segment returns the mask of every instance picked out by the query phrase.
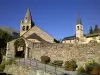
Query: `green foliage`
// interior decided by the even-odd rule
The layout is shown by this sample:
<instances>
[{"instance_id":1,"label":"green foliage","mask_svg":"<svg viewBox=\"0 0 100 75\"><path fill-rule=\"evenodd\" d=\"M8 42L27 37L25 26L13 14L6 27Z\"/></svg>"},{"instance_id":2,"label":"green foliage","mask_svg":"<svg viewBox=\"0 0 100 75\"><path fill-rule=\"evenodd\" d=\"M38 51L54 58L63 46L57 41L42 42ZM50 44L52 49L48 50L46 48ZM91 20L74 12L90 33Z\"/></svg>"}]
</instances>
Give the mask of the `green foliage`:
<instances>
[{"instance_id":1,"label":"green foliage","mask_svg":"<svg viewBox=\"0 0 100 75\"><path fill-rule=\"evenodd\" d=\"M92 60L88 62L85 66L87 73L89 73L93 70L92 69L96 67L96 68L100 68L100 64L97 63L93 60Z\"/></svg>"},{"instance_id":2,"label":"green foliage","mask_svg":"<svg viewBox=\"0 0 100 75\"><path fill-rule=\"evenodd\" d=\"M2 54L0 52L0 65L2 61Z\"/></svg>"},{"instance_id":3,"label":"green foliage","mask_svg":"<svg viewBox=\"0 0 100 75\"><path fill-rule=\"evenodd\" d=\"M94 29L94 33L99 33L100 31L100 30L97 24L96 24Z\"/></svg>"},{"instance_id":4,"label":"green foliage","mask_svg":"<svg viewBox=\"0 0 100 75\"><path fill-rule=\"evenodd\" d=\"M14 44L14 45L18 47L19 46L25 46L25 41L21 38L20 38L16 40Z\"/></svg>"},{"instance_id":5,"label":"green foliage","mask_svg":"<svg viewBox=\"0 0 100 75\"><path fill-rule=\"evenodd\" d=\"M66 61L64 65L65 69L71 67L74 69L78 68L77 67L76 61L74 60L70 60L72 61Z\"/></svg>"},{"instance_id":6,"label":"green foliage","mask_svg":"<svg viewBox=\"0 0 100 75\"><path fill-rule=\"evenodd\" d=\"M5 57L3 57L2 62L0 65L0 72L3 72L5 68L6 65L10 65L15 64L15 61L13 59L5 60Z\"/></svg>"},{"instance_id":7,"label":"green foliage","mask_svg":"<svg viewBox=\"0 0 100 75\"><path fill-rule=\"evenodd\" d=\"M7 32L0 29L0 53L1 53L5 54L6 50L5 47L6 49L7 42L8 42L14 39L14 37ZM2 51L1 49L2 47Z\"/></svg>"},{"instance_id":8,"label":"green foliage","mask_svg":"<svg viewBox=\"0 0 100 75\"><path fill-rule=\"evenodd\" d=\"M90 27L89 34L93 34L93 30L92 27Z\"/></svg>"},{"instance_id":9,"label":"green foliage","mask_svg":"<svg viewBox=\"0 0 100 75\"><path fill-rule=\"evenodd\" d=\"M61 60L56 60L51 64L54 66L60 66L61 67L63 63L63 61Z\"/></svg>"},{"instance_id":10,"label":"green foliage","mask_svg":"<svg viewBox=\"0 0 100 75\"><path fill-rule=\"evenodd\" d=\"M81 73L85 73L85 70L83 66L80 66L77 71Z\"/></svg>"},{"instance_id":11,"label":"green foliage","mask_svg":"<svg viewBox=\"0 0 100 75\"><path fill-rule=\"evenodd\" d=\"M50 61L50 57L46 56L41 56L41 63L48 64Z\"/></svg>"},{"instance_id":12,"label":"green foliage","mask_svg":"<svg viewBox=\"0 0 100 75\"><path fill-rule=\"evenodd\" d=\"M15 38L7 32L0 29L0 39L4 39L4 42L8 42L13 39Z\"/></svg>"},{"instance_id":13,"label":"green foliage","mask_svg":"<svg viewBox=\"0 0 100 75\"><path fill-rule=\"evenodd\" d=\"M5 63L1 63L3 64L0 64L0 72L3 72L5 68Z\"/></svg>"},{"instance_id":14,"label":"green foliage","mask_svg":"<svg viewBox=\"0 0 100 75\"><path fill-rule=\"evenodd\" d=\"M65 69L66 68L70 67L71 64L70 61L66 61L64 65Z\"/></svg>"},{"instance_id":15,"label":"green foliage","mask_svg":"<svg viewBox=\"0 0 100 75\"><path fill-rule=\"evenodd\" d=\"M100 32L100 30L97 24L96 24L93 30L91 26L89 32L89 34L87 35L91 36L95 36L99 34Z\"/></svg>"}]
</instances>

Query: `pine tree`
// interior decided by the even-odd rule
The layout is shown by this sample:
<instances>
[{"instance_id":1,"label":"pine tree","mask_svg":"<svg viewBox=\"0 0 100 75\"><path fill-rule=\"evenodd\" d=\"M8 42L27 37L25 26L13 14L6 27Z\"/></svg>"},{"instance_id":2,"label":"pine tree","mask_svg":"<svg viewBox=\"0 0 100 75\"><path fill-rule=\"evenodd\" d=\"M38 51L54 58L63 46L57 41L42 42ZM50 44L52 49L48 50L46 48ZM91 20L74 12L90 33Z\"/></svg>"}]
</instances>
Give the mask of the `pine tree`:
<instances>
[{"instance_id":1,"label":"pine tree","mask_svg":"<svg viewBox=\"0 0 100 75\"><path fill-rule=\"evenodd\" d=\"M93 30L92 27L90 27L89 34L93 34Z\"/></svg>"},{"instance_id":2,"label":"pine tree","mask_svg":"<svg viewBox=\"0 0 100 75\"><path fill-rule=\"evenodd\" d=\"M99 33L100 31L100 30L97 24L96 24L94 29L94 33Z\"/></svg>"}]
</instances>

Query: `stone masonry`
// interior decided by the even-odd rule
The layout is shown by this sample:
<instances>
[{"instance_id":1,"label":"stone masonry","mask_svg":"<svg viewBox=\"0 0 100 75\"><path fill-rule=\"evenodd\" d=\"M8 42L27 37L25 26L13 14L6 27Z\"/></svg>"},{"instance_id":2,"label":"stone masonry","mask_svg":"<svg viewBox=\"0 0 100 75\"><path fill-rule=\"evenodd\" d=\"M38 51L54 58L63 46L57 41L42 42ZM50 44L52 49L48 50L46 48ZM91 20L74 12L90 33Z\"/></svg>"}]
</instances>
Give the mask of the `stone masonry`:
<instances>
[{"instance_id":1,"label":"stone masonry","mask_svg":"<svg viewBox=\"0 0 100 75\"><path fill-rule=\"evenodd\" d=\"M39 44L33 43L29 41L26 41L26 47L25 54L25 58L30 58L34 59L34 58L38 60L40 60L41 56L44 56L45 55L50 57L51 59L51 61L58 60L63 60L64 62L72 59L75 59L79 66L80 65L85 65L85 63L91 60L95 60L96 62L100 62L100 44L98 43L81 44L76 45L70 44L54 44L56 43L50 44ZM7 51L6 55L8 59L9 55L11 56L9 57L14 57L15 52L14 49L15 51L14 44L13 46L14 41L10 42L9 41ZM29 49L30 50L27 50L27 46Z\"/></svg>"}]
</instances>

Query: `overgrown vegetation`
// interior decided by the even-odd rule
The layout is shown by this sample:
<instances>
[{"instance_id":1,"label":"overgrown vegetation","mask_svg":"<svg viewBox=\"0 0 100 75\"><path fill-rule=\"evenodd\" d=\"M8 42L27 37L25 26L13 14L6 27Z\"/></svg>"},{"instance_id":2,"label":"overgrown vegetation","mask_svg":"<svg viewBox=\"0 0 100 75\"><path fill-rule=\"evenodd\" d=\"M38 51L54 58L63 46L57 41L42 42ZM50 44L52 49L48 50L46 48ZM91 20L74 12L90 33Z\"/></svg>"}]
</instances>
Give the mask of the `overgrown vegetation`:
<instances>
[{"instance_id":1,"label":"overgrown vegetation","mask_svg":"<svg viewBox=\"0 0 100 75\"><path fill-rule=\"evenodd\" d=\"M92 26L91 28L90 26L89 35L93 34L97 34L100 33L100 29L98 25L96 24L93 30Z\"/></svg>"},{"instance_id":2,"label":"overgrown vegetation","mask_svg":"<svg viewBox=\"0 0 100 75\"><path fill-rule=\"evenodd\" d=\"M55 66L61 67L63 63L63 61L61 60L56 60L51 63L54 67Z\"/></svg>"},{"instance_id":3,"label":"overgrown vegetation","mask_svg":"<svg viewBox=\"0 0 100 75\"><path fill-rule=\"evenodd\" d=\"M100 75L100 64L95 62L94 60L90 60L92 61L88 61L85 66L85 68L81 66L79 67L77 71L80 73L86 73L92 75Z\"/></svg>"},{"instance_id":4,"label":"overgrown vegetation","mask_svg":"<svg viewBox=\"0 0 100 75\"><path fill-rule=\"evenodd\" d=\"M24 48L25 44L25 41L21 38L20 38L16 40L14 44L16 47L23 46Z\"/></svg>"},{"instance_id":5,"label":"overgrown vegetation","mask_svg":"<svg viewBox=\"0 0 100 75\"><path fill-rule=\"evenodd\" d=\"M92 61L90 61L86 64L85 69L86 67L86 73L90 74L94 74L99 75L100 73L100 64L95 62L93 59Z\"/></svg>"},{"instance_id":6,"label":"overgrown vegetation","mask_svg":"<svg viewBox=\"0 0 100 75\"><path fill-rule=\"evenodd\" d=\"M74 71L76 70L77 66L76 61L74 60L70 60L72 61L66 61L64 65L65 70Z\"/></svg>"},{"instance_id":7,"label":"overgrown vegetation","mask_svg":"<svg viewBox=\"0 0 100 75\"><path fill-rule=\"evenodd\" d=\"M50 58L51 57L45 56L41 56L41 63L47 64L51 61Z\"/></svg>"},{"instance_id":8,"label":"overgrown vegetation","mask_svg":"<svg viewBox=\"0 0 100 75\"><path fill-rule=\"evenodd\" d=\"M10 65L15 64L15 61L11 59L10 58L7 62L5 59L5 57L3 57L2 62L0 65L0 72L3 72L5 68L6 65Z\"/></svg>"},{"instance_id":9,"label":"overgrown vegetation","mask_svg":"<svg viewBox=\"0 0 100 75\"><path fill-rule=\"evenodd\" d=\"M80 73L85 73L86 72L84 67L82 66L80 66L77 71Z\"/></svg>"},{"instance_id":10,"label":"overgrown vegetation","mask_svg":"<svg viewBox=\"0 0 100 75\"><path fill-rule=\"evenodd\" d=\"M8 42L16 38L16 37L13 36L7 32L2 30L1 28L0 30L0 53L3 55L5 55L6 51L6 47L7 43Z\"/></svg>"}]
</instances>

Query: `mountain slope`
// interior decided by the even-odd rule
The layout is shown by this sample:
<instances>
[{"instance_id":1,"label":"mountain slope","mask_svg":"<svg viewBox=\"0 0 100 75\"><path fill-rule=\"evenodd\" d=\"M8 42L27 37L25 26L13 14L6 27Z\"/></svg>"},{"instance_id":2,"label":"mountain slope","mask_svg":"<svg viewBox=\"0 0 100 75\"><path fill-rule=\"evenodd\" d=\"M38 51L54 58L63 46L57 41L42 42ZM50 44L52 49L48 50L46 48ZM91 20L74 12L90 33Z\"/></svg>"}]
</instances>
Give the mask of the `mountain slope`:
<instances>
[{"instance_id":1,"label":"mountain slope","mask_svg":"<svg viewBox=\"0 0 100 75\"><path fill-rule=\"evenodd\" d=\"M7 32L13 36L18 37L19 37L19 32L16 30L10 27L6 26L0 26L0 30L1 29Z\"/></svg>"}]
</instances>

